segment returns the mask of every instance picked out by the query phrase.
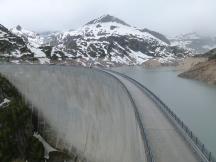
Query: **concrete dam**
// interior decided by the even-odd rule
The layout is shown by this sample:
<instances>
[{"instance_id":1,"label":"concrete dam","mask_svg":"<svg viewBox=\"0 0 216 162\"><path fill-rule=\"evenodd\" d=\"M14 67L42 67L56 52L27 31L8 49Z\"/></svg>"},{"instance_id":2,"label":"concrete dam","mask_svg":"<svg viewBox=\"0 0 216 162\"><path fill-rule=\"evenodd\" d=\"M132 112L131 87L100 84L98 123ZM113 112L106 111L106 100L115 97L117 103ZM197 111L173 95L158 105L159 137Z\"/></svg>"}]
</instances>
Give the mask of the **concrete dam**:
<instances>
[{"instance_id":1,"label":"concrete dam","mask_svg":"<svg viewBox=\"0 0 216 162\"><path fill-rule=\"evenodd\" d=\"M0 71L20 92L31 107L33 113L36 113L39 119L37 131L41 133L44 139L52 146L58 150L65 151L70 154L76 154L81 161L98 162L152 162L156 161L161 162L196 162L201 161L206 162L215 161L211 154L197 138L172 111L147 89L132 79L116 72L78 67L42 65L1 65Z\"/></svg>"}]
</instances>

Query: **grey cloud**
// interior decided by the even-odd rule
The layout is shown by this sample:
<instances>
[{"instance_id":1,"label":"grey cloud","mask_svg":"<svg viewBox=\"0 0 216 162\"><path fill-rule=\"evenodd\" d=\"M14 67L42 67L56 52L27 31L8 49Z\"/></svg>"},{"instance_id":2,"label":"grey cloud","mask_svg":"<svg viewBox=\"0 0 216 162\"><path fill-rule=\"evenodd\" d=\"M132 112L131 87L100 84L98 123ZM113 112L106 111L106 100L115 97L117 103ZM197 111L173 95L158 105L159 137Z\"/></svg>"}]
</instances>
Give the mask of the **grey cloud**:
<instances>
[{"instance_id":1,"label":"grey cloud","mask_svg":"<svg viewBox=\"0 0 216 162\"><path fill-rule=\"evenodd\" d=\"M196 31L208 34L212 34L216 35L216 23L215 19L216 11L216 0L18 0L0 0L0 23L10 28L19 24L26 28L36 31L55 30L62 30L75 29L83 25L92 19L107 13L120 18L130 24L144 29L145 27L170 35L188 32Z\"/></svg>"}]
</instances>

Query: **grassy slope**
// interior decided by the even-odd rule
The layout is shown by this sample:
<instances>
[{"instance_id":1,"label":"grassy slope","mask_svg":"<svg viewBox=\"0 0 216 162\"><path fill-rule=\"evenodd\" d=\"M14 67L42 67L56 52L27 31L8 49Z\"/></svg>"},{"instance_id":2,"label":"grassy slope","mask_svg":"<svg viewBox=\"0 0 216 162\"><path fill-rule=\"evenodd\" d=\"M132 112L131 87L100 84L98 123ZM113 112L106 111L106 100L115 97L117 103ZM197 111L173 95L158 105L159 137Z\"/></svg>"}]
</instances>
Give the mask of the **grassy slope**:
<instances>
[{"instance_id":1,"label":"grassy slope","mask_svg":"<svg viewBox=\"0 0 216 162\"><path fill-rule=\"evenodd\" d=\"M5 78L0 75L0 100L1 104L5 97L10 100L9 104L0 107L0 161L5 162L22 161L27 160L30 162L38 162L43 161L44 153L44 149L42 144L38 140L33 137L33 126L30 111L21 96L17 91L16 88L11 85ZM17 160L22 158L23 160Z\"/></svg>"}]
</instances>

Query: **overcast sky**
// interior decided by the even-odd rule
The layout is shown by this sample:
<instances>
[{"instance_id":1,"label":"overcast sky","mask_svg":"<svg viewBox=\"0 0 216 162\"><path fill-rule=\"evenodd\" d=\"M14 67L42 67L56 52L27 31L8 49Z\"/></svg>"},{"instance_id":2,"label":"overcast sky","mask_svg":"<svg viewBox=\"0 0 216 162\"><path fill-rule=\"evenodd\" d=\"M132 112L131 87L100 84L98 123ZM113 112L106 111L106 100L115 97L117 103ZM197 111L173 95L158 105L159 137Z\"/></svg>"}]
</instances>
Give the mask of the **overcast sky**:
<instances>
[{"instance_id":1,"label":"overcast sky","mask_svg":"<svg viewBox=\"0 0 216 162\"><path fill-rule=\"evenodd\" d=\"M109 14L117 17L123 20L132 26L136 26L142 28L147 28L161 32L167 35L173 35L195 31L204 33L208 33L216 35L216 0L0 0L0 24L1 24L9 28L13 27L19 24L25 28L35 31L58 30L62 30L75 29L83 25L92 19L105 14Z\"/></svg>"}]
</instances>

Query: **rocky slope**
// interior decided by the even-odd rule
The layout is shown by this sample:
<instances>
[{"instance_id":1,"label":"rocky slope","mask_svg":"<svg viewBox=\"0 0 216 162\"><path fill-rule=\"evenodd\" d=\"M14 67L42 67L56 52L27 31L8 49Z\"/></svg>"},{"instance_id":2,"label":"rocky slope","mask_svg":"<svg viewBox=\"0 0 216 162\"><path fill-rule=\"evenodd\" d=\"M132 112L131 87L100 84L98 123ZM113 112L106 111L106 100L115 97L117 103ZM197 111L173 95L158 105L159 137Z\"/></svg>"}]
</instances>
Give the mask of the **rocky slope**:
<instances>
[{"instance_id":1,"label":"rocky slope","mask_svg":"<svg viewBox=\"0 0 216 162\"><path fill-rule=\"evenodd\" d=\"M0 25L0 57L2 61L10 59L14 59L14 60L18 59L23 60L32 58L34 54L29 49L23 39L16 35L12 33L6 28L4 26Z\"/></svg>"},{"instance_id":2,"label":"rocky slope","mask_svg":"<svg viewBox=\"0 0 216 162\"><path fill-rule=\"evenodd\" d=\"M27 61L31 62L44 64L45 63L50 63L50 60L40 47L42 46L44 42L44 38L39 35L38 33L34 32L24 29L20 26L19 25L15 28L10 29L10 32L19 37L22 38L25 43L27 47L31 52L33 54L32 57L34 59L30 60Z\"/></svg>"},{"instance_id":3,"label":"rocky slope","mask_svg":"<svg viewBox=\"0 0 216 162\"><path fill-rule=\"evenodd\" d=\"M35 43L38 42L38 37L33 38L33 32L27 32L20 27L18 25L17 29L9 30L3 26L1 24L0 27L0 62L4 62L23 63L30 63L34 62L39 63L47 63L51 62L47 58L45 53L41 51L42 50L38 48L39 44Z\"/></svg>"},{"instance_id":4,"label":"rocky slope","mask_svg":"<svg viewBox=\"0 0 216 162\"><path fill-rule=\"evenodd\" d=\"M204 36L202 36L196 33L186 33L188 34L183 34L170 39L172 45L181 47L182 48L187 49L191 51L191 53L196 54L202 54L214 48L216 48L216 37Z\"/></svg>"},{"instance_id":5,"label":"rocky slope","mask_svg":"<svg viewBox=\"0 0 216 162\"><path fill-rule=\"evenodd\" d=\"M204 54L204 57L208 57L208 60L203 62L201 62L195 65L187 71L180 74L179 76L185 78L194 79L204 81L211 84L216 84L216 49L214 49Z\"/></svg>"},{"instance_id":6,"label":"rocky slope","mask_svg":"<svg viewBox=\"0 0 216 162\"><path fill-rule=\"evenodd\" d=\"M32 45L30 46L39 47L43 44L43 39L38 33L26 30L27 29L24 29L19 25L15 28L10 29L10 33L11 32L16 35L22 38L23 38L23 39L26 43Z\"/></svg>"}]
</instances>

